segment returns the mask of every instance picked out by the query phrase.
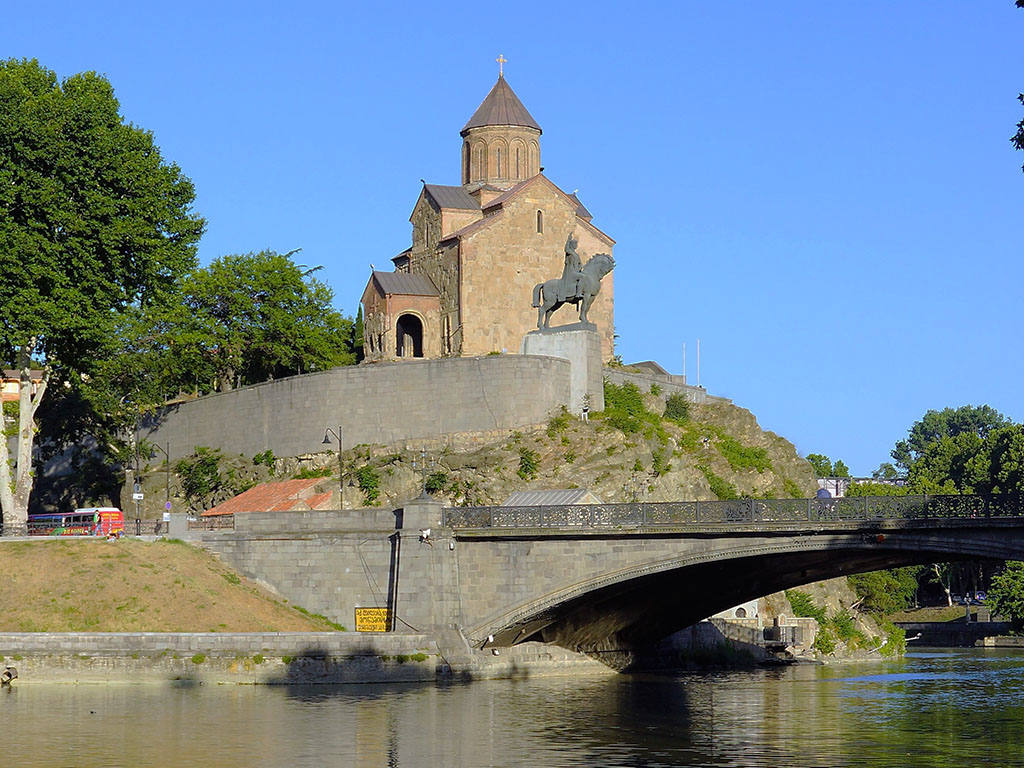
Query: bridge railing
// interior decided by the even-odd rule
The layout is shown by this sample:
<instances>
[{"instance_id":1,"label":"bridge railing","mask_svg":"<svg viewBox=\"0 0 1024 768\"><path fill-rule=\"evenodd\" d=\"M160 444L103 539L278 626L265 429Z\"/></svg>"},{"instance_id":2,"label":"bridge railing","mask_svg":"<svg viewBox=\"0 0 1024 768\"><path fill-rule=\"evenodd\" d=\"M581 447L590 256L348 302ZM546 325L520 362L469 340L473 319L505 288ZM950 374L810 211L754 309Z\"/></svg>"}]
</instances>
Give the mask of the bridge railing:
<instances>
[{"instance_id":1,"label":"bridge railing","mask_svg":"<svg viewBox=\"0 0 1024 768\"><path fill-rule=\"evenodd\" d=\"M1024 517L1024 499L1021 494L999 494L988 496L936 495L848 497L824 499L752 499L610 504L445 508L443 515L444 526L457 529L576 528L613 528L703 526L711 525L856 521L1015 518Z\"/></svg>"}]
</instances>

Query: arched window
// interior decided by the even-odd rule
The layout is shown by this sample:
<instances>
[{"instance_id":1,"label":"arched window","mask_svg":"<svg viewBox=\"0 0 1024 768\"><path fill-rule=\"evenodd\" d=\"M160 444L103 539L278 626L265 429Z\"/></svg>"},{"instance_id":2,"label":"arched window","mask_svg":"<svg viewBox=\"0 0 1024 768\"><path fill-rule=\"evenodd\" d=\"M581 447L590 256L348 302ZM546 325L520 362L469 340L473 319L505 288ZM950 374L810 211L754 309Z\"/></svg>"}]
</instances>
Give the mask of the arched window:
<instances>
[{"instance_id":1,"label":"arched window","mask_svg":"<svg viewBox=\"0 0 1024 768\"><path fill-rule=\"evenodd\" d=\"M517 145L515 153L515 175L516 179L522 178L521 165L520 149Z\"/></svg>"},{"instance_id":2,"label":"arched window","mask_svg":"<svg viewBox=\"0 0 1024 768\"><path fill-rule=\"evenodd\" d=\"M537 229L537 233L543 233L543 214L542 210L538 210L536 216Z\"/></svg>"},{"instance_id":3,"label":"arched window","mask_svg":"<svg viewBox=\"0 0 1024 768\"><path fill-rule=\"evenodd\" d=\"M502 153L500 147L496 151L496 175L498 178L502 178Z\"/></svg>"}]
</instances>

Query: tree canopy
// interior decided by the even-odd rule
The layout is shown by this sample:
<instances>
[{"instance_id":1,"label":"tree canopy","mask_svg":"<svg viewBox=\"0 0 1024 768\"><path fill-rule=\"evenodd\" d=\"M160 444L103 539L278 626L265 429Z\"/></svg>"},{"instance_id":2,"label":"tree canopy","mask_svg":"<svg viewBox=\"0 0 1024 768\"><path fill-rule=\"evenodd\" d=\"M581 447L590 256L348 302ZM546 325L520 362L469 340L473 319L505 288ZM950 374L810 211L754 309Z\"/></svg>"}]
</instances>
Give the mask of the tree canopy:
<instances>
[{"instance_id":1,"label":"tree canopy","mask_svg":"<svg viewBox=\"0 0 1024 768\"><path fill-rule=\"evenodd\" d=\"M994 613L1004 617L1011 621L1017 630L1024 628L1024 562L1016 561L1007 561L1002 570L993 577L986 598L986 603L990 605Z\"/></svg>"},{"instance_id":2,"label":"tree canopy","mask_svg":"<svg viewBox=\"0 0 1024 768\"><path fill-rule=\"evenodd\" d=\"M996 410L987 405L976 406L966 405L954 409L948 407L940 411L930 410L910 427L907 439L897 442L891 454L897 466L905 472L925 453L928 448L943 438L955 438L964 434L972 434L982 440L991 430L1009 423L1008 419Z\"/></svg>"},{"instance_id":3,"label":"tree canopy","mask_svg":"<svg viewBox=\"0 0 1024 768\"><path fill-rule=\"evenodd\" d=\"M827 455L812 453L806 457L807 461L811 464L817 477L850 477L849 469L842 460L837 459L834 463Z\"/></svg>"},{"instance_id":4,"label":"tree canopy","mask_svg":"<svg viewBox=\"0 0 1024 768\"><path fill-rule=\"evenodd\" d=\"M195 247L204 229L204 220L193 212L194 187L177 166L164 160L150 132L124 121L111 84L102 76L87 71L61 80L37 61L11 59L0 62L0 362L21 372L19 407L5 411L3 430L18 434L17 454L11 462L6 440L0 440L0 508L5 528L23 529L32 482L32 458L37 413L52 377L61 383L61 389L74 389L94 373L96 364L110 355L118 324L125 313L158 302L195 263ZM33 386L31 369L43 368L42 382Z\"/></svg>"},{"instance_id":5,"label":"tree canopy","mask_svg":"<svg viewBox=\"0 0 1024 768\"><path fill-rule=\"evenodd\" d=\"M148 369L160 392L149 393L157 402L180 391L206 393L356 362L352 320L331 307L333 291L312 276L315 271L294 263L290 254L264 252L225 256L187 275L173 301L153 307L143 316L128 316L125 338L129 340L126 359L118 364L124 378L134 378L136 369Z\"/></svg>"}]
</instances>

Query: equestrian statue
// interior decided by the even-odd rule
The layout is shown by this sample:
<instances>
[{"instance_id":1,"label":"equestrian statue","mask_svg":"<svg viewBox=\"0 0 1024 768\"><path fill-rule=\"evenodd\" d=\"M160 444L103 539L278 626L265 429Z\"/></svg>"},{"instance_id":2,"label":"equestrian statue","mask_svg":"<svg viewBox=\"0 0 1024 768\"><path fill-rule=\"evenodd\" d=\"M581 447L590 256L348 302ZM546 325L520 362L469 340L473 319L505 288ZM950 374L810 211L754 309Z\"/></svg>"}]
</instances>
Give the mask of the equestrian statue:
<instances>
[{"instance_id":1,"label":"equestrian statue","mask_svg":"<svg viewBox=\"0 0 1024 768\"><path fill-rule=\"evenodd\" d=\"M579 310L579 319L582 324L588 322L587 314L600 290L600 280L614 268L614 260L609 254L598 253L591 257L585 265L581 266L581 260L577 250L578 242L571 234L565 244L565 264L561 278L552 279L536 285L533 290L533 307L538 307L538 329L548 329L551 315L565 303L575 304Z\"/></svg>"}]
</instances>

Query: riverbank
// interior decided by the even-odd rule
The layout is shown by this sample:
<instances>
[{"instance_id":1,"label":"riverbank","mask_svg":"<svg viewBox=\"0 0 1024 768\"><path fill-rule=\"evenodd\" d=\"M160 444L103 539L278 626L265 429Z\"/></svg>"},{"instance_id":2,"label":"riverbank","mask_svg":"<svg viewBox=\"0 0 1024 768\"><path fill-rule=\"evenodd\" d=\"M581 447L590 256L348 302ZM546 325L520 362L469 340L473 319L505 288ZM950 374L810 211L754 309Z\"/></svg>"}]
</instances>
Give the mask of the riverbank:
<instances>
[{"instance_id":1,"label":"riverbank","mask_svg":"<svg viewBox=\"0 0 1024 768\"><path fill-rule=\"evenodd\" d=\"M515 678L579 672L613 674L607 667L585 656L544 644L528 643L493 654L453 646L443 649L436 639L420 634L335 632L215 633L0 633L0 667L13 666L19 671L16 686L37 683L87 683L166 682L182 685L218 684L283 685L402 682Z\"/></svg>"}]
</instances>

